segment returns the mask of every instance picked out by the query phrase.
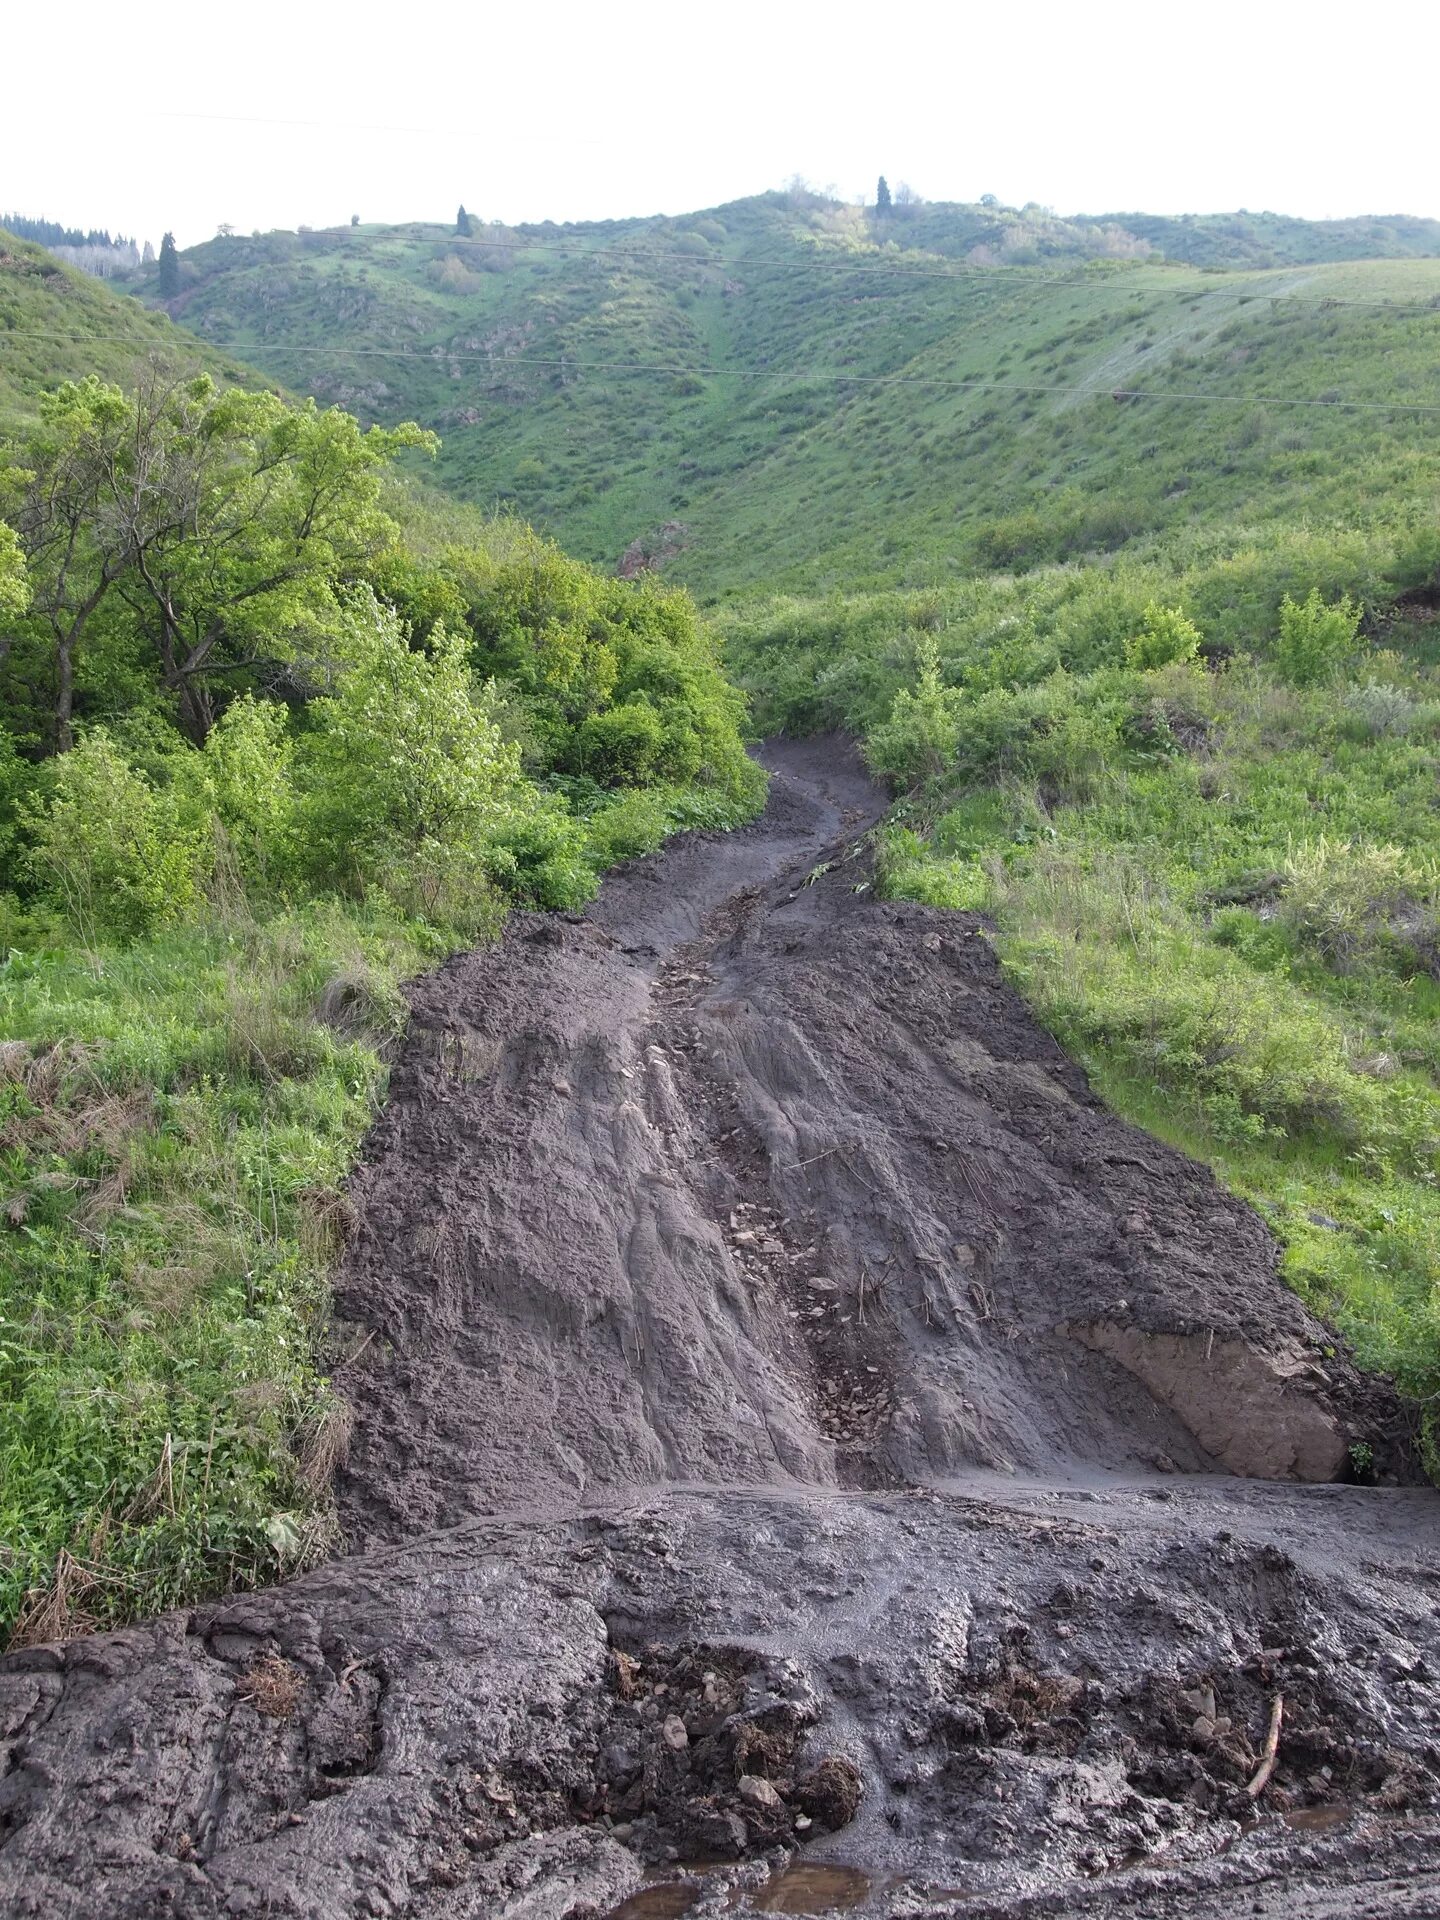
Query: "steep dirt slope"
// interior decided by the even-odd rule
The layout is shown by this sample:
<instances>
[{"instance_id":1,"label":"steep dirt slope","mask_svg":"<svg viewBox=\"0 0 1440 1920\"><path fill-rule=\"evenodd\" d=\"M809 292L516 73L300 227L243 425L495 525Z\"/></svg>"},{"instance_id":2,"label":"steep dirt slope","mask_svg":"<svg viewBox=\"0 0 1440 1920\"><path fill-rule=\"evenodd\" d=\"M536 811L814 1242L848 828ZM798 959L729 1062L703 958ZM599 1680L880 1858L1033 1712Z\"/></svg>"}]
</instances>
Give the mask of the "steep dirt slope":
<instances>
[{"instance_id":1,"label":"steep dirt slope","mask_svg":"<svg viewBox=\"0 0 1440 1920\"><path fill-rule=\"evenodd\" d=\"M880 801L836 743L782 748L768 816L741 835L692 837L613 879L587 916L516 919L497 951L464 957L415 987L413 1028L354 1192L359 1225L339 1285L357 1437L339 1489L353 1555L281 1589L0 1662L0 1897L16 1915L560 1920L849 1908L876 1914L1417 1915L1440 1911L1440 1566L1430 1490L1339 1485L1354 1441L1404 1475L1398 1412L1278 1281L1266 1230L1198 1168L1113 1120L1004 985L978 922L872 898L856 839Z\"/></svg>"},{"instance_id":2,"label":"steep dirt slope","mask_svg":"<svg viewBox=\"0 0 1440 1920\"><path fill-rule=\"evenodd\" d=\"M417 989L412 1035L355 1196L361 1227L339 1285L340 1310L374 1336L343 1381L357 1412L357 1442L341 1487L351 1538L367 1545L520 1501L552 1509L659 1482L927 1485L959 1468L1178 1467L1326 1480L1342 1475L1351 1438L1375 1444L1376 1406L1319 1325L1275 1278L1275 1246L1260 1221L1198 1167L1112 1118L1002 980L978 920L874 899L854 850L877 798L834 747L786 747L770 815L743 835L692 839L612 880L593 914L518 918L494 951L460 957Z\"/></svg>"}]
</instances>

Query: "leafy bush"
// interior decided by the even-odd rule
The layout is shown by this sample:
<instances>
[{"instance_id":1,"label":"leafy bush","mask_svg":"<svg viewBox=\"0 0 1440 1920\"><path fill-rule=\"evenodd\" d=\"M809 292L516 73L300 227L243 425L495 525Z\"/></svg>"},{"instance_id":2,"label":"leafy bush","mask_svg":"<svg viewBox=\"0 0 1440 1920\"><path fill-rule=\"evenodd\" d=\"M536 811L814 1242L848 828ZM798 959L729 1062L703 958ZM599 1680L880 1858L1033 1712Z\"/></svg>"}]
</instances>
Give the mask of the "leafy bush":
<instances>
[{"instance_id":1,"label":"leafy bush","mask_svg":"<svg viewBox=\"0 0 1440 1920\"><path fill-rule=\"evenodd\" d=\"M203 778L217 821L243 880L263 887L273 879L284 879L294 862L297 798L292 777L293 746L289 733L289 716L284 707L245 696L236 701L222 716L206 740L203 752Z\"/></svg>"},{"instance_id":2,"label":"leafy bush","mask_svg":"<svg viewBox=\"0 0 1440 1920\"><path fill-rule=\"evenodd\" d=\"M17 618L25 612L29 603L29 586L26 576L23 555L18 538L9 526L0 521L0 618L9 619Z\"/></svg>"},{"instance_id":3,"label":"leafy bush","mask_svg":"<svg viewBox=\"0 0 1440 1920\"><path fill-rule=\"evenodd\" d=\"M1165 607L1152 600L1146 607L1139 630L1125 641L1124 654L1127 665L1141 671L1152 671L1175 663L1193 660L1197 655L1202 639L1200 630L1179 607Z\"/></svg>"},{"instance_id":4,"label":"leafy bush","mask_svg":"<svg viewBox=\"0 0 1440 1920\"><path fill-rule=\"evenodd\" d=\"M341 662L336 691L310 703L310 726L297 755L296 777L303 794L301 818L307 863L316 884L358 888L368 879L402 871L417 857L478 851L487 829L500 822L513 805L520 780L518 754L502 740L470 672L466 638L437 625L424 651L409 646L392 612L365 593L349 603L339 643Z\"/></svg>"},{"instance_id":5,"label":"leafy bush","mask_svg":"<svg viewBox=\"0 0 1440 1920\"><path fill-rule=\"evenodd\" d=\"M915 690L903 689L895 696L888 721L871 732L866 743L866 756L873 771L899 785L910 785L945 772L954 764L959 743L964 700L959 692L942 684L937 646L929 635L916 642L920 676Z\"/></svg>"},{"instance_id":6,"label":"leafy bush","mask_svg":"<svg viewBox=\"0 0 1440 1920\"><path fill-rule=\"evenodd\" d=\"M595 870L588 857L585 824L574 819L558 801L537 797L532 803L512 809L493 824L487 837L484 859L487 872L508 896L531 907L573 909L583 906L596 892Z\"/></svg>"},{"instance_id":7,"label":"leafy bush","mask_svg":"<svg viewBox=\"0 0 1440 1920\"><path fill-rule=\"evenodd\" d=\"M578 757L585 772L604 785L620 787L641 787L654 778L665 747L665 729L660 716L648 702L636 699L588 716L578 731Z\"/></svg>"},{"instance_id":8,"label":"leafy bush","mask_svg":"<svg viewBox=\"0 0 1440 1920\"><path fill-rule=\"evenodd\" d=\"M1358 632L1363 610L1348 594L1333 604L1325 603L1318 589L1312 588L1303 602L1295 602L1287 592L1280 605L1279 634L1275 649L1276 665L1283 678L1296 687L1330 682L1340 677L1353 664L1360 650Z\"/></svg>"},{"instance_id":9,"label":"leafy bush","mask_svg":"<svg viewBox=\"0 0 1440 1920\"><path fill-rule=\"evenodd\" d=\"M183 917L198 901L213 851L206 819L185 816L173 793L160 790L129 766L104 729L96 729L68 754L50 764L47 801L28 812L32 863L45 891L60 903L80 938L91 944L106 936L130 940Z\"/></svg>"},{"instance_id":10,"label":"leafy bush","mask_svg":"<svg viewBox=\"0 0 1440 1920\"><path fill-rule=\"evenodd\" d=\"M597 811L587 823L587 837L590 857L598 867L602 868L649 853L659 846L668 829L670 816L664 795L656 792L633 791L617 796Z\"/></svg>"}]
</instances>

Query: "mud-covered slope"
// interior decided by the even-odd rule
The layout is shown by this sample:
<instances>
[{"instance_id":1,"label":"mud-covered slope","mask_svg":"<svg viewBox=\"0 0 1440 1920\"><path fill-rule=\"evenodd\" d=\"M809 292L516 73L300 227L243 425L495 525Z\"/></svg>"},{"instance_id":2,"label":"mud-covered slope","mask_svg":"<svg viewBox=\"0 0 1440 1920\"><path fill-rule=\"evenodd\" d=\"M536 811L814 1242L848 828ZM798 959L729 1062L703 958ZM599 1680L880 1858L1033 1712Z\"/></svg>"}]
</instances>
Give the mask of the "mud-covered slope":
<instances>
[{"instance_id":1,"label":"mud-covered slope","mask_svg":"<svg viewBox=\"0 0 1440 1920\"><path fill-rule=\"evenodd\" d=\"M1005 983L977 919L875 899L854 849L876 796L832 745L783 753L802 778L783 781L762 825L727 839L696 837L612 880L592 915L518 917L497 949L456 959L416 991L412 1034L355 1198L361 1225L338 1291L365 1350L343 1381L358 1418L343 1504L356 1543L391 1539L524 1500L550 1509L662 1482L926 1485L962 1468L1176 1467L1323 1480L1341 1476L1352 1438L1385 1448L1384 1411L1275 1273L1275 1245L1262 1223L1199 1168L1111 1116Z\"/></svg>"},{"instance_id":2,"label":"mud-covered slope","mask_svg":"<svg viewBox=\"0 0 1440 1920\"><path fill-rule=\"evenodd\" d=\"M1110 1117L1002 981L978 921L874 900L857 839L880 801L835 743L780 749L770 811L741 835L693 836L613 879L587 916L516 919L497 951L461 958L415 987L413 1028L353 1195L358 1225L339 1285L356 1438L339 1487L352 1555L285 1588L0 1662L0 1908L18 1915L565 1920L852 1907L874 1914L1418 1915L1440 1911L1440 1566L1430 1490L1336 1485L1358 1440L1403 1476L1398 1410L1280 1283L1265 1227L1196 1167Z\"/></svg>"}]
</instances>

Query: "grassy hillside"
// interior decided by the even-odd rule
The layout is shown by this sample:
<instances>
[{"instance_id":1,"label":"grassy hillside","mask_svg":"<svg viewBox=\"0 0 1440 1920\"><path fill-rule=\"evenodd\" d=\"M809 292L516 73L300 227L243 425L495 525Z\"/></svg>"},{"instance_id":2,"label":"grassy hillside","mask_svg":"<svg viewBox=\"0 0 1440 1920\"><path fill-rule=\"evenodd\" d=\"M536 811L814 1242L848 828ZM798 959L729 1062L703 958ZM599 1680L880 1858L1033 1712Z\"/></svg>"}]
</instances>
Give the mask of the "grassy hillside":
<instances>
[{"instance_id":1,"label":"grassy hillside","mask_svg":"<svg viewBox=\"0 0 1440 1920\"><path fill-rule=\"evenodd\" d=\"M661 549L670 572L708 597L754 589L936 584L974 570L1108 551L1203 520L1349 516L1357 497L1423 512L1434 494L1437 415L1372 410L1387 401L1440 407L1435 341L1440 259L1348 260L1354 247L1406 253L1437 245L1433 222L1305 223L1258 215L1190 221L1060 221L1038 209L923 207L876 219L812 196L775 194L682 219L509 230L478 225L467 240L435 225L219 239L186 254L176 319L294 386L386 422L412 416L444 436L437 477L457 495L485 504L507 499L590 560L613 567L633 541ZM1202 262L1156 264L1142 255L1151 244ZM1259 264L1220 273L1208 263L1238 254Z\"/></svg>"},{"instance_id":2,"label":"grassy hillside","mask_svg":"<svg viewBox=\"0 0 1440 1920\"><path fill-rule=\"evenodd\" d=\"M187 371L209 371L219 380L260 382L254 370L173 325L166 316L147 312L112 286L62 264L42 248L0 229L0 435L33 418L39 394L67 379L81 379L91 374L123 383L133 382L139 368L154 360Z\"/></svg>"}]
</instances>

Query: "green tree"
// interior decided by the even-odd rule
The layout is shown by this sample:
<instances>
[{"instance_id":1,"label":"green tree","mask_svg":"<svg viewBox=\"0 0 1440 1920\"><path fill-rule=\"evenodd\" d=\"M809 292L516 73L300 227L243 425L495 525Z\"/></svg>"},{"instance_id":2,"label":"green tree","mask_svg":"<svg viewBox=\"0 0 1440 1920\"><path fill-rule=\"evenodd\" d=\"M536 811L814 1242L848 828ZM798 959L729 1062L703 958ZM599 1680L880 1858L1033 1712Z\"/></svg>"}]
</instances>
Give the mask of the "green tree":
<instances>
[{"instance_id":1,"label":"green tree","mask_svg":"<svg viewBox=\"0 0 1440 1920\"><path fill-rule=\"evenodd\" d=\"M162 239L159 258L159 292L161 298L167 300L175 298L180 293L180 276L178 252L173 234L167 231Z\"/></svg>"},{"instance_id":2,"label":"green tree","mask_svg":"<svg viewBox=\"0 0 1440 1920\"><path fill-rule=\"evenodd\" d=\"M455 231L457 236L467 238L471 237L473 233L473 222L462 202L458 210Z\"/></svg>"},{"instance_id":3,"label":"green tree","mask_svg":"<svg viewBox=\"0 0 1440 1920\"><path fill-rule=\"evenodd\" d=\"M47 631L53 652L55 748L71 745L76 653L99 607L126 621L142 650L147 648L188 735L201 743L215 720L218 693L276 662L325 654L326 636L335 626L337 589L356 580L397 535L380 504L381 470L401 447L435 448L434 437L413 426L362 431L352 416L310 403L295 409L273 394L218 389L208 377L176 382L154 371L133 397L92 378L45 397L39 431L19 447L8 477L21 490L12 517L26 551L33 590L32 624Z\"/></svg>"},{"instance_id":4,"label":"green tree","mask_svg":"<svg viewBox=\"0 0 1440 1920\"><path fill-rule=\"evenodd\" d=\"M877 215L884 216L892 211L892 195L886 177L882 174L878 178L875 210Z\"/></svg>"},{"instance_id":5,"label":"green tree","mask_svg":"<svg viewBox=\"0 0 1440 1920\"><path fill-rule=\"evenodd\" d=\"M125 569L129 544L116 498L130 448L133 410L121 392L92 376L81 383L66 383L41 399L39 422L27 441L11 451L15 464L0 463L0 500L13 524L28 568L30 608L28 627L44 633L51 655L51 747L61 753L72 747L76 662L93 620Z\"/></svg>"}]
</instances>

